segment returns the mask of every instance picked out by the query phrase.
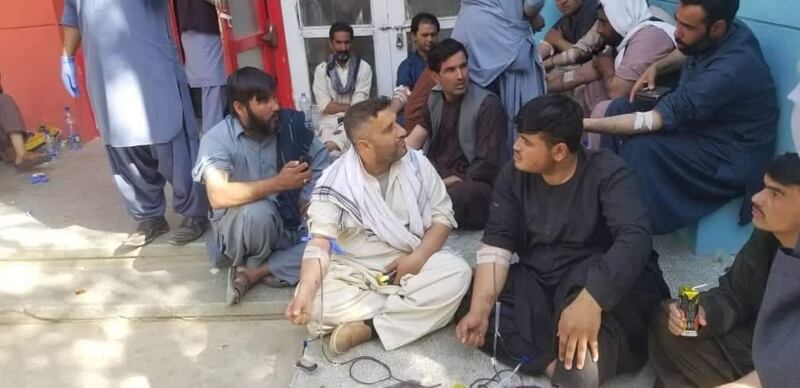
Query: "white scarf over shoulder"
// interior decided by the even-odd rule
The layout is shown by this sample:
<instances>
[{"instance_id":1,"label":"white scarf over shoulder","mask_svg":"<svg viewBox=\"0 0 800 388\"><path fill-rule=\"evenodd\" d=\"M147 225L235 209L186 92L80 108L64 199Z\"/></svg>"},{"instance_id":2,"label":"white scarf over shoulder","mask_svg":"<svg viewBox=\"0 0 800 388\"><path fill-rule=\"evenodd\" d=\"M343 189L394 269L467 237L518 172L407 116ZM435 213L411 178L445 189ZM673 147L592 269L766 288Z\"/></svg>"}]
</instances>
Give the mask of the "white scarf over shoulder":
<instances>
[{"instance_id":1,"label":"white scarf over shoulder","mask_svg":"<svg viewBox=\"0 0 800 388\"><path fill-rule=\"evenodd\" d=\"M600 0L604 11L615 31L624 37L622 41L617 47L618 54L615 59L615 69L620 66L624 57L627 45L631 39L638 31L647 26L653 26L662 30L674 41L675 26L665 22L648 20L653 17L646 0Z\"/></svg>"},{"instance_id":2,"label":"white scarf over shoulder","mask_svg":"<svg viewBox=\"0 0 800 388\"><path fill-rule=\"evenodd\" d=\"M369 183L369 179L375 179L367 174L355 149L352 147L324 171L312 194L312 201L317 200L332 202L353 218L359 224L396 249L411 253L420 243L425 231L432 225L432 216L431 205L428 193L432 191L431 182L424 181L420 170L421 158L426 158L420 151L408 150L403 158L392 166L397 172L408 213L409 224L407 229L404 221L398 218L388 206L380 192Z\"/></svg>"}]
</instances>

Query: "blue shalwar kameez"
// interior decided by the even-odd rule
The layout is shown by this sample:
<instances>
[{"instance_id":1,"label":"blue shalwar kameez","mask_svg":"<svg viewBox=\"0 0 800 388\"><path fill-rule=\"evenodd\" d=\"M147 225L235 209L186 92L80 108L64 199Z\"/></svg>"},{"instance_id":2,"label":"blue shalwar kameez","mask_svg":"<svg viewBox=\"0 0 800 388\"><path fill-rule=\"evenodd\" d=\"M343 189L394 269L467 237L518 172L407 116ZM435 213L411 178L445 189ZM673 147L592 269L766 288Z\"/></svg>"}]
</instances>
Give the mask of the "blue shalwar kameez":
<instances>
[{"instance_id":1,"label":"blue shalwar kameez","mask_svg":"<svg viewBox=\"0 0 800 388\"><path fill-rule=\"evenodd\" d=\"M119 1L109 0L66 0L62 20L62 25L77 28L81 35L88 91L101 137L105 143L115 181L133 217L138 221L164 215L165 207L164 185L168 180L173 188L173 206L176 212L188 217L205 217L208 208L205 190L191 179L191 170L197 154L199 139L185 74L178 59L176 47L172 39L168 21L169 13L166 2L157 0Z\"/></svg>"},{"instance_id":2,"label":"blue shalwar kameez","mask_svg":"<svg viewBox=\"0 0 800 388\"><path fill-rule=\"evenodd\" d=\"M500 96L509 119L506 139L509 155L517 136L516 127L513 121L521 107L530 100L545 94L544 71L535 38L529 21L525 18L522 1L488 0L464 0L451 37L466 45L469 56L470 79L478 85L496 92Z\"/></svg>"},{"instance_id":3,"label":"blue shalwar kameez","mask_svg":"<svg viewBox=\"0 0 800 388\"><path fill-rule=\"evenodd\" d=\"M711 51L701 55L688 57L683 67L678 87L659 102L655 109L663 118L664 128L655 134L631 136L611 144L634 170L640 183L654 234L665 234L693 224L735 198L743 195L747 198L740 215L740 223L750 222L750 196L761 188L764 171L774 152L778 114L775 85L757 40L750 29L741 21L735 20L722 42ZM633 108L625 98L612 101L606 115L611 116L633 112Z\"/></svg>"}]
</instances>

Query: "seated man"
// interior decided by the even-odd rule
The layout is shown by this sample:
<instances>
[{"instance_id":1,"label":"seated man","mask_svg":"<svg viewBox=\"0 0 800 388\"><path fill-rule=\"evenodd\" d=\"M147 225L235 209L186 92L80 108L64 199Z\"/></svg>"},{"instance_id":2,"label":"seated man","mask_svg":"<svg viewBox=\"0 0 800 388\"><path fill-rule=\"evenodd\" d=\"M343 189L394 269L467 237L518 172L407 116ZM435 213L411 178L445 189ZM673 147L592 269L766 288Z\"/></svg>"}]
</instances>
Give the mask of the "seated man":
<instances>
[{"instance_id":1,"label":"seated man","mask_svg":"<svg viewBox=\"0 0 800 388\"><path fill-rule=\"evenodd\" d=\"M532 100L521 109L518 120L519 137L514 146L514 161L505 166L497 180L489 219L477 258L476 272L469 311L456 327L457 338L463 343L477 347L509 365L514 365L524 358L531 360L520 369L535 376L544 373L551 377L553 385L564 387L595 387L618 373L636 370L645 363L647 324L653 310L668 293L655 254L651 254L651 235L636 181L623 161L608 151L590 151L581 147L582 115L580 106L566 96L550 95ZM519 262L510 265L513 252L519 256Z\"/></svg>"},{"instance_id":2,"label":"seated man","mask_svg":"<svg viewBox=\"0 0 800 388\"><path fill-rule=\"evenodd\" d=\"M503 152L507 118L500 99L493 93L469 81L468 58L464 46L456 40L446 39L432 48L429 57L429 66L438 85L432 90L417 126L409 137L409 145L413 148L420 148L427 142L426 154L441 177L453 202L457 222L462 228L480 229L485 225L494 181L497 175Z\"/></svg>"},{"instance_id":3,"label":"seated man","mask_svg":"<svg viewBox=\"0 0 800 388\"><path fill-rule=\"evenodd\" d=\"M319 137L332 156L337 157L347 148L348 144L346 135L339 125L342 117L351 105L369 99L372 82L372 71L368 63L351 53L351 46L354 35L352 27L348 24L343 22L336 22L331 27L329 33L329 43L332 53L326 61L319 64L315 70L313 84L313 92L315 100L322 116L318 131Z\"/></svg>"},{"instance_id":4,"label":"seated man","mask_svg":"<svg viewBox=\"0 0 800 388\"><path fill-rule=\"evenodd\" d=\"M226 301L230 304L238 303L251 286L260 281L272 287L284 286L296 283L304 244L300 244L300 239L305 236L303 221L311 190L322 171L329 163L325 148L304 125L304 118L301 112L280 109L277 102L275 79L257 68L246 67L236 71L229 77L226 90L232 114L209 130L201 140L197 162L192 177L205 185L211 208L209 216L213 230L206 243L212 264L218 267L230 265Z\"/></svg>"},{"instance_id":5,"label":"seated man","mask_svg":"<svg viewBox=\"0 0 800 388\"><path fill-rule=\"evenodd\" d=\"M607 116L620 116L585 120L585 130L604 134L628 136L609 140L608 145L617 149L624 160L633 168L640 185L654 233L663 234L694 224L732 199L753 192L761 187L761 176L774 150L778 112L775 85L757 40L750 29L741 21L735 19L739 0L680 0L676 14L678 25L675 33L678 50L651 66L632 90L632 95L646 85L652 88L658 75L682 69L679 85L657 103L654 110L632 114L635 110L627 98L613 100L607 111ZM749 201L745 201L739 220L744 224L750 220Z\"/></svg>"},{"instance_id":6,"label":"seated man","mask_svg":"<svg viewBox=\"0 0 800 388\"><path fill-rule=\"evenodd\" d=\"M598 0L557 0L555 3L557 8L563 15L551 28L540 43L539 50L542 59L548 59L554 55L560 53L567 51L571 48L583 37L592 30L597 18L597 12Z\"/></svg>"},{"instance_id":7,"label":"seated man","mask_svg":"<svg viewBox=\"0 0 800 388\"><path fill-rule=\"evenodd\" d=\"M598 32L606 43L615 47L615 54L607 53L598 56L595 60L585 63L577 69L564 72L551 72L548 76L548 89L551 93L570 90L583 85L587 85L579 101L583 101L584 112L587 117L604 117L606 109L611 99L630 95L631 88L649 66L670 54L675 48L673 37L675 28L669 24L653 19L646 0L601 0L597 12Z\"/></svg>"},{"instance_id":8,"label":"seated man","mask_svg":"<svg viewBox=\"0 0 800 388\"><path fill-rule=\"evenodd\" d=\"M386 350L392 350L412 342L448 324L469 287L472 271L463 259L443 247L452 228L456 227L450 200L436 171L420 152L406 149L404 129L395 123L396 115L390 110L388 101L375 99L355 104L345 115L345 128L353 146L326 170L314 191L309 212L309 227L312 237L304 253L300 279L295 296L286 309L286 318L297 325L307 325L312 334L324 335L331 332L331 350L338 354L370 339L374 329ZM330 258L331 241L335 241L342 251ZM393 280L389 285L375 278L387 273Z\"/></svg>"},{"instance_id":9,"label":"seated man","mask_svg":"<svg viewBox=\"0 0 800 388\"><path fill-rule=\"evenodd\" d=\"M8 163L12 163L19 169L23 170L28 169L49 161L51 157L44 155L38 155L26 152L24 135L26 130L20 110L13 98L4 91L0 82L0 159Z\"/></svg>"},{"instance_id":10,"label":"seated man","mask_svg":"<svg viewBox=\"0 0 800 388\"><path fill-rule=\"evenodd\" d=\"M412 20L410 30L411 36L417 49L399 65L397 72L397 77L396 86L404 86L412 91L422 73L427 67L427 62L428 54L430 50L436 42L440 29L440 25L438 20L434 15L422 12L416 15Z\"/></svg>"},{"instance_id":11,"label":"seated man","mask_svg":"<svg viewBox=\"0 0 800 388\"><path fill-rule=\"evenodd\" d=\"M800 288L797 281L800 276L800 249L798 245L800 233L800 159L797 154L786 154L775 159L767 169L764 179L766 188L753 197L753 223L756 228L751 237L736 257L733 264L719 280L719 286L699 295L699 311L695 322L699 328L697 337L681 337L687 319L674 301L665 301L663 311L657 311L651 330L649 345L650 361L664 387L711 387L741 379L739 387L794 387L800 379L797 360L800 355L800 342L795 332L800 325L800 310L797 303L800 298Z\"/></svg>"}]
</instances>

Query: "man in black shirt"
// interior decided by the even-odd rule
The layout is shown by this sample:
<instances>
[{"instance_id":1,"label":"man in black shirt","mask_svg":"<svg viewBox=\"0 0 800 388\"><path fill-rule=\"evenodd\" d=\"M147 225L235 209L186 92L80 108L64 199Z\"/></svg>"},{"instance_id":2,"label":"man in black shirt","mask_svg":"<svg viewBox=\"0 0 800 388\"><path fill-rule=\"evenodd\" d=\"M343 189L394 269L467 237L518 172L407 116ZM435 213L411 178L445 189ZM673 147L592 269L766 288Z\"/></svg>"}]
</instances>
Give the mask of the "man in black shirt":
<instances>
[{"instance_id":1,"label":"man in black shirt","mask_svg":"<svg viewBox=\"0 0 800 388\"><path fill-rule=\"evenodd\" d=\"M648 316L668 292L652 250L651 232L635 178L621 159L609 152L584 150L580 142L583 130L581 107L567 97L553 95L536 98L525 105L518 115L519 138L514 145L514 161L503 168L495 184L489 219L478 255L470 309L457 326L458 340L492 354L496 349L496 358L512 366L526 358L531 361L521 366L522 371L532 374L548 374L556 386L573 387L596 386L621 372L636 370L645 362ZM497 334L487 329L495 327L494 311L500 308ZM512 253L519 255L519 263L509 264Z\"/></svg>"},{"instance_id":2,"label":"man in black shirt","mask_svg":"<svg viewBox=\"0 0 800 388\"><path fill-rule=\"evenodd\" d=\"M777 158L768 166L764 179L765 189L752 197L754 233L737 255L732 266L719 279L719 286L700 294L696 323L698 328L697 337L680 337L687 320L674 301L665 301L663 310L659 310L653 322L649 344L650 361L662 385L668 387L699 387L716 386L737 380L737 387L793 387L800 380L800 370L796 367L800 352L800 338L795 334L800 322L800 311L796 302L800 299L800 245L800 157L796 154L786 154Z\"/></svg>"}]
</instances>

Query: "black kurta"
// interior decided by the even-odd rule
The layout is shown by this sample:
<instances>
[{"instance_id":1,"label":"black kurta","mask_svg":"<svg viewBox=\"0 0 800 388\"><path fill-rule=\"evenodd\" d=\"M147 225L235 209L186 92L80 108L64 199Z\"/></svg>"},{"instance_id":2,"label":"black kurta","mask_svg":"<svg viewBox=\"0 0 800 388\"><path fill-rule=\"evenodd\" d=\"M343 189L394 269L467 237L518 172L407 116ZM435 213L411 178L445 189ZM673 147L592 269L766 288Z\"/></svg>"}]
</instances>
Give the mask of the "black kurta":
<instances>
[{"instance_id":1,"label":"black kurta","mask_svg":"<svg viewBox=\"0 0 800 388\"><path fill-rule=\"evenodd\" d=\"M754 369L752 353L753 333L762 303L773 263L780 244L773 234L756 229L739 253L730 269L719 278L719 286L700 294L700 304L706 312L707 326L700 329L697 338L675 336L669 332L666 324L668 317L664 311L658 311L652 326L649 346L650 362L665 387L699 387L714 386L735 381Z\"/></svg>"},{"instance_id":2,"label":"black kurta","mask_svg":"<svg viewBox=\"0 0 800 388\"><path fill-rule=\"evenodd\" d=\"M582 151L578 153L579 160L575 174L568 182L558 186L549 186L540 175L521 172L510 163L503 169L495 185L489 220L483 239L485 244L517 252L521 260L510 267L508 280L500 298L502 303L500 329L511 362L526 355L533 361L522 369L538 375L556 357L557 345L555 334L560 313L582 289L586 288L603 309L603 321L599 339L601 350L599 368L600 380L604 380L619 371L637 368L643 361L646 348L646 327L652 308L669 293L657 264L656 255L651 255L652 240L646 214L635 178L620 158L607 151ZM492 334L490 329L487 344L490 352Z\"/></svg>"}]
</instances>

